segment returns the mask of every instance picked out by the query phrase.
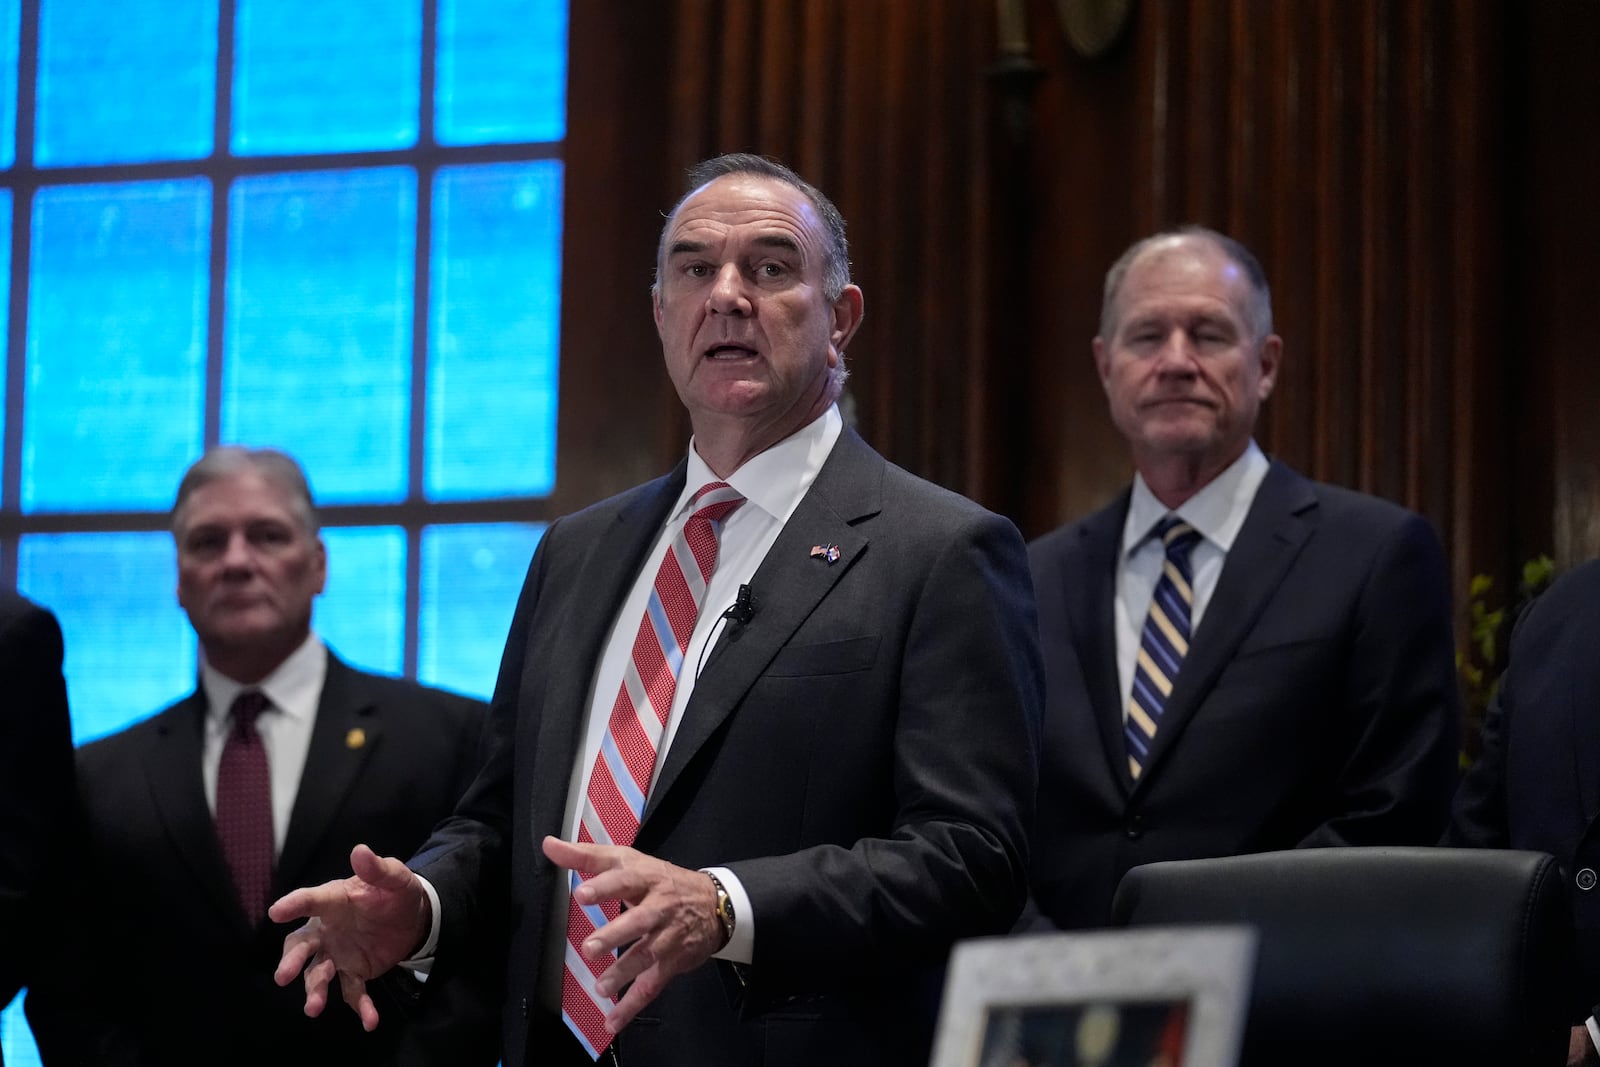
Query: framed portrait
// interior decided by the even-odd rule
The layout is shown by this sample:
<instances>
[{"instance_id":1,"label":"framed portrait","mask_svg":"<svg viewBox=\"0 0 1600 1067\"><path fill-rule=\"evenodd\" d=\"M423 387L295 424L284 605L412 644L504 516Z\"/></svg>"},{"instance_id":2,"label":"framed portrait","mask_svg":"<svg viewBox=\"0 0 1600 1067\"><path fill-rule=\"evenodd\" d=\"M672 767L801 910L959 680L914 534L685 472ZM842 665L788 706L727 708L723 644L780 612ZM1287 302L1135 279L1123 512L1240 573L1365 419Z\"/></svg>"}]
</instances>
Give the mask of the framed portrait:
<instances>
[{"instance_id":1,"label":"framed portrait","mask_svg":"<svg viewBox=\"0 0 1600 1067\"><path fill-rule=\"evenodd\" d=\"M975 940L958 944L952 956L939 1017L932 1067L1231 1067L1237 1060L1256 955L1256 933L1246 926L1194 926L1050 934Z\"/></svg>"}]
</instances>

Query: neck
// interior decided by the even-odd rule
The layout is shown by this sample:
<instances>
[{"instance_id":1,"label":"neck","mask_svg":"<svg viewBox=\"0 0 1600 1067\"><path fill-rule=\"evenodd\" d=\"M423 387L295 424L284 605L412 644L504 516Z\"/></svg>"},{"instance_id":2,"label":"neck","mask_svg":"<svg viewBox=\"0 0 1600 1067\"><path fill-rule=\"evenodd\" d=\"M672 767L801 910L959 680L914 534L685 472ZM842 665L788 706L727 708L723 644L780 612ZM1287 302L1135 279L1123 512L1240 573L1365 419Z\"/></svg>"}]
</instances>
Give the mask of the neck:
<instances>
[{"instance_id":1,"label":"neck","mask_svg":"<svg viewBox=\"0 0 1600 1067\"><path fill-rule=\"evenodd\" d=\"M275 646L216 647L215 643L202 647L207 664L230 680L245 686L256 686L281 666L300 646L307 635L303 635L286 648Z\"/></svg>"},{"instance_id":2,"label":"neck","mask_svg":"<svg viewBox=\"0 0 1600 1067\"><path fill-rule=\"evenodd\" d=\"M1169 510L1175 510L1216 478L1243 454L1242 448L1237 453L1223 460L1199 454L1166 455L1158 457L1135 457L1136 468L1154 497Z\"/></svg>"},{"instance_id":3,"label":"neck","mask_svg":"<svg viewBox=\"0 0 1600 1067\"><path fill-rule=\"evenodd\" d=\"M752 458L771 448L804 428L827 411L837 397L838 389L825 388L809 406L802 409L800 416L765 422L756 422L735 417L727 419L712 419L703 416L693 420L695 451L718 478L726 479Z\"/></svg>"}]
</instances>

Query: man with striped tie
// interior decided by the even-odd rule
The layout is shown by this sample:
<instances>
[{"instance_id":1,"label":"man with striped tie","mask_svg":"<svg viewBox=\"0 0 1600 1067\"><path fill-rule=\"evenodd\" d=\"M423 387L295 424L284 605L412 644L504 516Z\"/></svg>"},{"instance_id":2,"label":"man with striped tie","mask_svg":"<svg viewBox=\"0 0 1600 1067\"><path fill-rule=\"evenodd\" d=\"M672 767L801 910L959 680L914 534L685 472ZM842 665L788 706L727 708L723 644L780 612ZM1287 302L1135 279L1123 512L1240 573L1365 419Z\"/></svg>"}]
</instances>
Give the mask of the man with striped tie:
<instances>
[{"instance_id":1,"label":"man with striped tie","mask_svg":"<svg viewBox=\"0 0 1600 1067\"><path fill-rule=\"evenodd\" d=\"M1042 679L1024 545L1011 523L888 464L842 423L836 404L844 378L843 352L862 318L862 291L850 283L843 219L824 195L782 165L736 154L700 164L661 234L653 305L666 365L695 431L685 459L672 474L552 524L529 570L496 689L490 762L456 813L408 864L358 851L354 878L285 896L271 914L311 920L287 941L279 981L305 970L308 1011L322 1011L332 977L370 1026L379 1021L362 983L408 957L443 961L480 936L510 941L502 1049L507 1065L926 1064L946 953L955 938L1007 930L1025 899L1026 828L1032 819Z\"/></svg>"},{"instance_id":2,"label":"man with striped tie","mask_svg":"<svg viewBox=\"0 0 1600 1067\"><path fill-rule=\"evenodd\" d=\"M1237 240L1191 226L1138 241L1108 271L1094 355L1113 421L1129 443L1136 474L1133 484L1105 509L1048 534L1030 546L1047 690L1039 804L1025 929L1087 927L1109 923L1112 896L1124 872L1139 863L1320 845L1433 843L1444 823L1455 779L1459 719L1446 569L1438 537L1423 519L1386 501L1309 480L1264 454L1252 438L1258 413L1276 383L1283 345L1273 329L1268 284L1257 259Z\"/></svg>"}]
</instances>

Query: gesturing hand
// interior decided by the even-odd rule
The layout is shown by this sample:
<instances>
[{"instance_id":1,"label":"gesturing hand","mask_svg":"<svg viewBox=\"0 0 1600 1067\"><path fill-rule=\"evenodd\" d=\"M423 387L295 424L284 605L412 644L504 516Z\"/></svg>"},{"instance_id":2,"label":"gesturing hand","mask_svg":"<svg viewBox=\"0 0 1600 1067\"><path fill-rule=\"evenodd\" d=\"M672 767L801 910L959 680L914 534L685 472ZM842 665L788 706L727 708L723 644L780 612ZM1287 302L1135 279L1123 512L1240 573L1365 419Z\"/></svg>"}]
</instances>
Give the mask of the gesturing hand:
<instances>
[{"instance_id":1,"label":"gesturing hand","mask_svg":"<svg viewBox=\"0 0 1600 1067\"><path fill-rule=\"evenodd\" d=\"M267 913L277 923L305 917L308 921L286 937L283 954L274 976L279 986L286 986L303 970L306 993L305 1014L318 1017L326 1006L328 986L336 973L344 1001L359 1014L364 1028L370 1032L378 1025L378 1014L365 982L381 975L412 954L426 939L432 919L428 898L418 878L399 859L379 857L365 845L357 845L351 854L352 877L290 892L271 905Z\"/></svg>"},{"instance_id":2,"label":"gesturing hand","mask_svg":"<svg viewBox=\"0 0 1600 1067\"><path fill-rule=\"evenodd\" d=\"M723 944L723 927L715 915L716 893L710 878L705 873L676 866L629 848L572 843L546 836L542 846L544 854L559 867L591 875L575 892L580 903L591 904L613 899L628 905L618 917L598 929L580 948L585 956L599 961L626 943L631 947L596 980L596 991L608 998L632 982L627 992L607 1015L606 1026L616 1034L664 989L671 979L706 962Z\"/></svg>"}]
</instances>

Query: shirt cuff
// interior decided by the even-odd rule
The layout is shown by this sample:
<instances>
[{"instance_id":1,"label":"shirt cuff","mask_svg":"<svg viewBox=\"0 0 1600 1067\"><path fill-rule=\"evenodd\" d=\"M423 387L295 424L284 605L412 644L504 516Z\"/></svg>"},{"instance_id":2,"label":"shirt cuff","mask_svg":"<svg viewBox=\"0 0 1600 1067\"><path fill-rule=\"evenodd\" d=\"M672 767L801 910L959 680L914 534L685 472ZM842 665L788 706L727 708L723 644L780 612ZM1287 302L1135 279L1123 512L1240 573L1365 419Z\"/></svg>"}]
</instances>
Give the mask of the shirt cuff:
<instances>
[{"instance_id":1,"label":"shirt cuff","mask_svg":"<svg viewBox=\"0 0 1600 1067\"><path fill-rule=\"evenodd\" d=\"M1600 1025L1594 1016L1590 1016L1585 1021L1585 1025L1587 1029L1591 1042L1597 1050L1600 1050Z\"/></svg>"},{"instance_id":2,"label":"shirt cuff","mask_svg":"<svg viewBox=\"0 0 1600 1067\"><path fill-rule=\"evenodd\" d=\"M426 878L414 872L430 903L430 928L427 938L419 949L408 959L401 961L400 966L409 971L420 980L426 981L433 965L441 924L441 906L437 891Z\"/></svg>"},{"instance_id":3,"label":"shirt cuff","mask_svg":"<svg viewBox=\"0 0 1600 1067\"><path fill-rule=\"evenodd\" d=\"M749 964L753 961L754 919L748 894L732 871L724 867L708 867L701 870L716 877L722 884L732 903L735 919L734 928L728 943L715 953L712 957L738 963Z\"/></svg>"}]
</instances>

